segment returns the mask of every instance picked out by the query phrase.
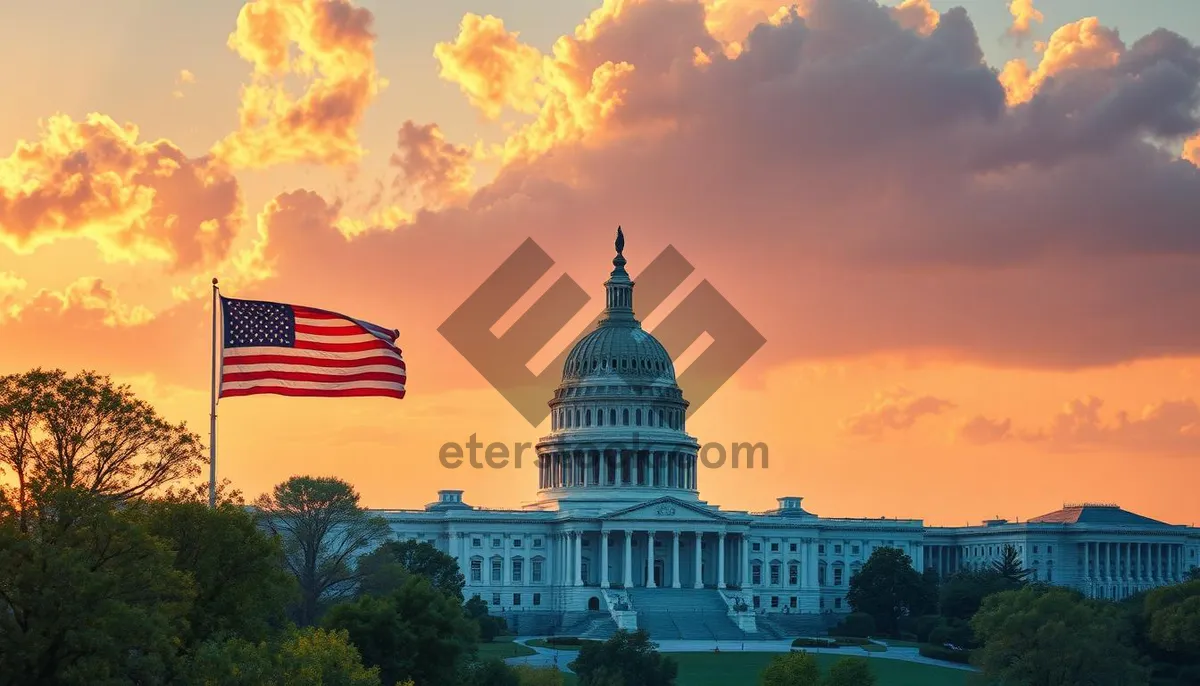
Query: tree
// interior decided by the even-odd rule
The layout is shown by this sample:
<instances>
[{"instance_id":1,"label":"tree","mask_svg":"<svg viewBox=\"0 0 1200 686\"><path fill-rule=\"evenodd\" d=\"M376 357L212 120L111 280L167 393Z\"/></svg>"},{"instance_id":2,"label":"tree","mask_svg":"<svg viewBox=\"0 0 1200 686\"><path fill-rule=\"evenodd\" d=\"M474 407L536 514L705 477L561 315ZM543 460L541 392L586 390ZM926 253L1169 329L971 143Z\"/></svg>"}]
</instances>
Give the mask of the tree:
<instances>
[{"instance_id":1,"label":"tree","mask_svg":"<svg viewBox=\"0 0 1200 686\"><path fill-rule=\"evenodd\" d=\"M774 656L760 674L759 682L763 686L817 686L820 682L820 670L814 657L809 653L802 651L795 651Z\"/></svg>"},{"instance_id":2,"label":"tree","mask_svg":"<svg viewBox=\"0 0 1200 686\"><path fill-rule=\"evenodd\" d=\"M167 543L174 553L173 568L190 576L196 586L196 594L187 615L188 630L183 639L186 646L216 637L235 636L254 642L265 640L270 632L283 626L285 606L296 593L295 579L283 568L283 556L279 541L265 534L246 510L232 505L222 505L212 510L201 503L160 501L145 503L132 511L141 515L149 532Z\"/></svg>"},{"instance_id":3,"label":"tree","mask_svg":"<svg viewBox=\"0 0 1200 686\"><path fill-rule=\"evenodd\" d=\"M565 678L561 670L553 666L539 667L521 664L512 666L512 671L517 675L520 686L564 686Z\"/></svg>"},{"instance_id":4,"label":"tree","mask_svg":"<svg viewBox=\"0 0 1200 686\"><path fill-rule=\"evenodd\" d=\"M992 570L1002 578L1014 585L1020 586L1025 584L1033 571L1022 567L1020 556L1016 548L1010 544L1005 544L1002 549L1002 555L1000 560L992 562Z\"/></svg>"},{"instance_id":5,"label":"tree","mask_svg":"<svg viewBox=\"0 0 1200 686\"><path fill-rule=\"evenodd\" d=\"M492 642L494 638L504 633L507 629L507 624L503 617L491 616L489 605L476 595L466 602L464 610L468 618L478 624L480 641Z\"/></svg>"},{"instance_id":6,"label":"tree","mask_svg":"<svg viewBox=\"0 0 1200 686\"><path fill-rule=\"evenodd\" d=\"M381 686L378 669L364 667L359 655L344 633L312 628L290 631L281 641L253 643L239 638L204 644L190 663L184 682L194 686Z\"/></svg>"},{"instance_id":7,"label":"tree","mask_svg":"<svg viewBox=\"0 0 1200 686\"><path fill-rule=\"evenodd\" d=\"M967 621L978 611L985 597L1003 591L1016 589L1019 585L992 570L979 571L971 570L963 570L948 578L940 587L939 609L942 617Z\"/></svg>"},{"instance_id":8,"label":"tree","mask_svg":"<svg viewBox=\"0 0 1200 686\"><path fill-rule=\"evenodd\" d=\"M480 661L475 661L465 665L457 677L455 682L456 686L523 686L520 675L498 658L491 658Z\"/></svg>"},{"instance_id":9,"label":"tree","mask_svg":"<svg viewBox=\"0 0 1200 686\"><path fill-rule=\"evenodd\" d=\"M18 510L24 504L28 488L35 480L48 490L68 488L84 490L123 500L138 499L174 481L198 475L206 460L199 437L183 424L172 424L159 416L152 406L135 396L128 386L117 386L107 377L86 371L70 377L60 370L48 371L38 369L22 374L0 378L0 462L12 469L18 481Z\"/></svg>"},{"instance_id":10,"label":"tree","mask_svg":"<svg viewBox=\"0 0 1200 686\"><path fill-rule=\"evenodd\" d=\"M316 622L322 597L342 597L352 591L359 576L350 563L357 554L385 537L389 528L382 518L373 517L359 505L359 494L347 483L338 478L291 477L256 500L255 505L267 529L281 538L287 566L298 581L301 595L295 618L300 625Z\"/></svg>"},{"instance_id":11,"label":"tree","mask_svg":"<svg viewBox=\"0 0 1200 686\"><path fill-rule=\"evenodd\" d=\"M360 592L373 595L389 593L403 583L405 573L422 576L430 580L434 587L462 602L465 579L455 558L442 552L429 543L406 540L385 542L377 549L361 557L359 561L359 568L361 575Z\"/></svg>"},{"instance_id":12,"label":"tree","mask_svg":"<svg viewBox=\"0 0 1200 686\"><path fill-rule=\"evenodd\" d=\"M857 612L864 612L874 617L878 631L894 636L898 629L898 621L901 616L921 614L929 602L925 585L920 574L913 568L911 558L900 550L892 547L882 547L874 551L858 573L851 576L847 598L852 609Z\"/></svg>"},{"instance_id":13,"label":"tree","mask_svg":"<svg viewBox=\"0 0 1200 686\"><path fill-rule=\"evenodd\" d=\"M1078 684L1097 686L1135 686L1148 683L1147 671L1138 666L1136 653L1122 641L1123 626L1114 606L1084 599L1078 592L1062 588L1026 587L989 596L971 621L972 628L983 645L974 656L986 677L993 682L1011 684L1038 684L1044 686L1074 686Z\"/></svg>"},{"instance_id":14,"label":"tree","mask_svg":"<svg viewBox=\"0 0 1200 686\"><path fill-rule=\"evenodd\" d=\"M393 595L382 597L362 596L352 602L339 604L331 608L324 621L328 628L345 631L362 656L365 664L379 666L381 679L387 684L409 677L419 684L453 683L456 664L470 649L476 638L476 628L466 617L458 601L434 588L426 578L413 576Z\"/></svg>"},{"instance_id":15,"label":"tree","mask_svg":"<svg viewBox=\"0 0 1200 686\"><path fill-rule=\"evenodd\" d=\"M613 637L602 643L585 643L572 667L579 677L580 686L611 686L618 684L625 686L674 686L679 666L675 661L660 654L644 629L632 633L619 629Z\"/></svg>"},{"instance_id":16,"label":"tree","mask_svg":"<svg viewBox=\"0 0 1200 686\"><path fill-rule=\"evenodd\" d=\"M15 516L0 518L0 684L57 684L66 686L111 683L118 677L125 683L165 683L176 654L176 637L182 633L193 588L188 576L172 567L172 554L135 516L113 507L111 499L90 492L61 489L47 492L35 487L28 504L24 532Z\"/></svg>"},{"instance_id":17,"label":"tree","mask_svg":"<svg viewBox=\"0 0 1200 686\"><path fill-rule=\"evenodd\" d=\"M1200 581L1191 581L1155 589L1146 594L1143 613L1146 630L1146 636L1154 647L1171 656L1177 663L1188 662L1200 665Z\"/></svg>"},{"instance_id":18,"label":"tree","mask_svg":"<svg viewBox=\"0 0 1200 686\"><path fill-rule=\"evenodd\" d=\"M845 657L834 662L825 681L823 686L875 686L876 679L867 660L861 657Z\"/></svg>"}]
</instances>

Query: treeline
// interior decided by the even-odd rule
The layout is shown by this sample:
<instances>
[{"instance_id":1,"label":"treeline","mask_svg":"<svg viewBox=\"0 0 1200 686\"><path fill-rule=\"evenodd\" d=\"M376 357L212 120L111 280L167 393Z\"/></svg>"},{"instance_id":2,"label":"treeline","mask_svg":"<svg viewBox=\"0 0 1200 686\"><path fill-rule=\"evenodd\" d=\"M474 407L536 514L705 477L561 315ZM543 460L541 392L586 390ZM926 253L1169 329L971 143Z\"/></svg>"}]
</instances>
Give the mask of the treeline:
<instances>
[{"instance_id":1,"label":"treeline","mask_svg":"<svg viewBox=\"0 0 1200 686\"><path fill-rule=\"evenodd\" d=\"M0 685L58 685L181 684L187 686L505 686L562 684L562 674L556 669L509 668L500 661L480 659L477 646L504 629L479 600L463 604L463 578L454 560L427 544L387 541L387 525L364 510L351 486L337 479L294 477L246 507L241 494L222 483L216 509L207 507L207 483L194 483L207 461L201 439L184 425L170 423L128 389L98 374L38 370L0 378L0 463L6 481L0 501Z\"/></svg>"},{"instance_id":2,"label":"treeline","mask_svg":"<svg viewBox=\"0 0 1200 686\"><path fill-rule=\"evenodd\" d=\"M1001 559L984 570L965 570L940 580L932 572L916 573L908 556L896 548L879 548L850 580L848 602L853 610L832 633L850 636L892 638L919 642L924 656L976 665L989 683L1012 685L1033 684L1053 686L1083 684L1098 686L1200 686L1200 574L1193 568L1190 581L1145 592L1119 602L1087 598L1072 589L1031 582L1015 548L1006 545Z\"/></svg>"}]
</instances>

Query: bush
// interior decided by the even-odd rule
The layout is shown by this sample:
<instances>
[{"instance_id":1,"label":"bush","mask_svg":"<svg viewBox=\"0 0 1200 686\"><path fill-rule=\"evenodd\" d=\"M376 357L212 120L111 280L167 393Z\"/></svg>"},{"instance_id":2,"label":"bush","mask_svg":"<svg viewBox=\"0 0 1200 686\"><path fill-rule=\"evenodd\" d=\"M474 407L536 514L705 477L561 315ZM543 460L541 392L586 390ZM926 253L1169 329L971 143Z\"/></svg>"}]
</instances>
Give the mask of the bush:
<instances>
[{"instance_id":1,"label":"bush","mask_svg":"<svg viewBox=\"0 0 1200 686\"><path fill-rule=\"evenodd\" d=\"M764 686L817 686L820 682L820 671L814 656L804 652L792 652L775 656L760 674L760 683Z\"/></svg>"},{"instance_id":2,"label":"bush","mask_svg":"<svg viewBox=\"0 0 1200 686\"><path fill-rule=\"evenodd\" d=\"M929 658L962 664L970 664L971 651L967 650L953 650L940 645L926 644L922 644L919 648L919 655Z\"/></svg>"},{"instance_id":3,"label":"bush","mask_svg":"<svg viewBox=\"0 0 1200 686\"><path fill-rule=\"evenodd\" d=\"M924 615L916 618L913 624L916 641L921 642L930 642L930 634L942 621L938 615Z\"/></svg>"},{"instance_id":4,"label":"bush","mask_svg":"<svg viewBox=\"0 0 1200 686\"><path fill-rule=\"evenodd\" d=\"M832 666L825 681L825 686L875 686L876 679L870 668L868 661L864 658L858 657L839 658Z\"/></svg>"},{"instance_id":5,"label":"bush","mask_svg":"<svg viewBox=\"0 0 1200 686\"><path fill-rule=\"evenodd\" d=\"M520 686L563 686L565 681L562 671L554 667L535 667L528 665L516 665L512 669L518 678Z\"/></svg>"},{"instance_id":6,"label":"bush","mask_svg":"<svg viewBox=\"0 0 1200 686\"><path fill-rule=\"evenodd\" d=\"M872 641L866 638L862 638L849 636L841 636L836 638L836 644L843 647L850 646L860 646L873 645Z\"/></svg>"},{"instance_id":7,"label":"bush","mask_svg":"<svg viewBox=\"0 0 1200 686\"><path fill-rule=\"evenodd\" d=\"M941 646L947 643L970 649L976 645L974 634L969 624L960 620L943 618L929 634L926 640L929 644Z\"/></svg>"},{"instance_id":8,"label":"bush","mask_svg":"<svg viewBox=\"0 0 1200 686\"><path fill-rule=\"evenodd\" d=\"M798 638L793 640L792 647L802 648L806 647L823 648L836 647L836 641L830 639L812 638Z\"/></svg>"},{"instance_id":9,"label":"bush","mask_svg":"<svg viewBox=\"0 0 1200 686\"><path fill-rule=\"evenodd\" d=\"M552 636L545 639L546 643L549 645L581 646L583 642L580 638L576 637Z\"/></svg>"},{"instance_id":10,"label":"bush","mask_svg":"<svg viewBox=\"0 0 1200 686\"><path fill-rule=\"evenodd\" d=\"M844 618L830 633L836 636L867 637L876 633L876 624L874 619L871 615L864 613L851 613Z\"/></svg>"}]
</instances>

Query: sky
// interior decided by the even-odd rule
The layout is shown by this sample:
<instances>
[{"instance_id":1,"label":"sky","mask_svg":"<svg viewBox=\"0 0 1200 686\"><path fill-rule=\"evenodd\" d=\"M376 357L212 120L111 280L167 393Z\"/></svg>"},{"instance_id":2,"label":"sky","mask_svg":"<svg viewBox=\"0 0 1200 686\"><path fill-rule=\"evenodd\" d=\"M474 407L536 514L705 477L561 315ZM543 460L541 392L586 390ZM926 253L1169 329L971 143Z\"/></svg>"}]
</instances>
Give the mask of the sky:
<instances>
[{"instance_id":1,"label":"sky","mask_svg":"<svg viewBox=\"0 0 1200 686\"><path fill-rule=\"evenodd\" d=\"M656 312L638 312L649 330L705 279L763 334L767 344L691 417L687 429L703 443L766 442L767 467L701 469L701 498L729 509L766 510L781 496L803 496L806 509L824 516L912 517L937 526L1033 517L1072 502L1108 502L1173 523L1200 523L1200 318L1200 4L1165 0L903 0L809 0L780 8L780 0L467 1L231 0L48 0L0 7L0 56L5 104L0 116L0 374L48 366L107 373L208 439L212 277L219 277L223 294L326 308L399 329L409 375L406 399L228 398L219 403L218 472L251 498L294 474L335 475L353 484L368 507L420 508L442 488L459 488L471 505L512 508L535 499L536 468L446 469L437 458L445 442L535 442L550 425L532 426L440 335L437 328L526 238L533 238L555 261L524 301L527 305L564 273L586 288L593 301L528 366L538 373L600 306L617 224L633 276L670 244L696 271Z\"/></svg>"}]
</instances>

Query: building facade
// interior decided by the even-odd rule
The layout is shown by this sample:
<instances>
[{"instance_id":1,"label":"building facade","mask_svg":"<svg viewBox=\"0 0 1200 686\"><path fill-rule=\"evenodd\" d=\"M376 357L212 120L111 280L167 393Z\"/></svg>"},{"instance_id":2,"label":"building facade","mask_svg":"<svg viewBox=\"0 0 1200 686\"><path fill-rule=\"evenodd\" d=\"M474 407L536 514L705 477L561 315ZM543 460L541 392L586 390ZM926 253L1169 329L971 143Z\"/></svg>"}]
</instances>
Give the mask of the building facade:
<instances>
[{"instance_id":1,"label":"building facade","mask_svg":"<svg viewBox=\"0 0 1200 686\"><path fill-rule=\"evenodd\" d=\"M438 500L419 510L379 510L397 538L427 541L457 560L466 579L466 597L477 595L514 622L526 621L525 633L604 633L618 626L651 628L651 634L722 638L787 633L773 618L819 618L846 612L849 579L878 547L896 547L910 556L917 570L932 569L944 576L962 569L983 568L1000 559L1006 543L1015 546L1037 580L1076 588L1093 597L1116 598L1181 580L1200 563L1200 529L1163 523L1108 505L1076 505L1020 523L996 520L969 527L928 527L916 519L823 518L804 510L800 496L779 497L776 508L760 512L723 510L700 499L697 440L686 432L688 403L676 382L673 362L662 344L642 328L634 314L632 289L620 235L606 292L606 309L596 329L580 340L566 357L561 383L550 400L551 431L536 444L539 468L536 501L517 510L470 507L459 490L440 490Z\"/></svg>"}]
</instances>

